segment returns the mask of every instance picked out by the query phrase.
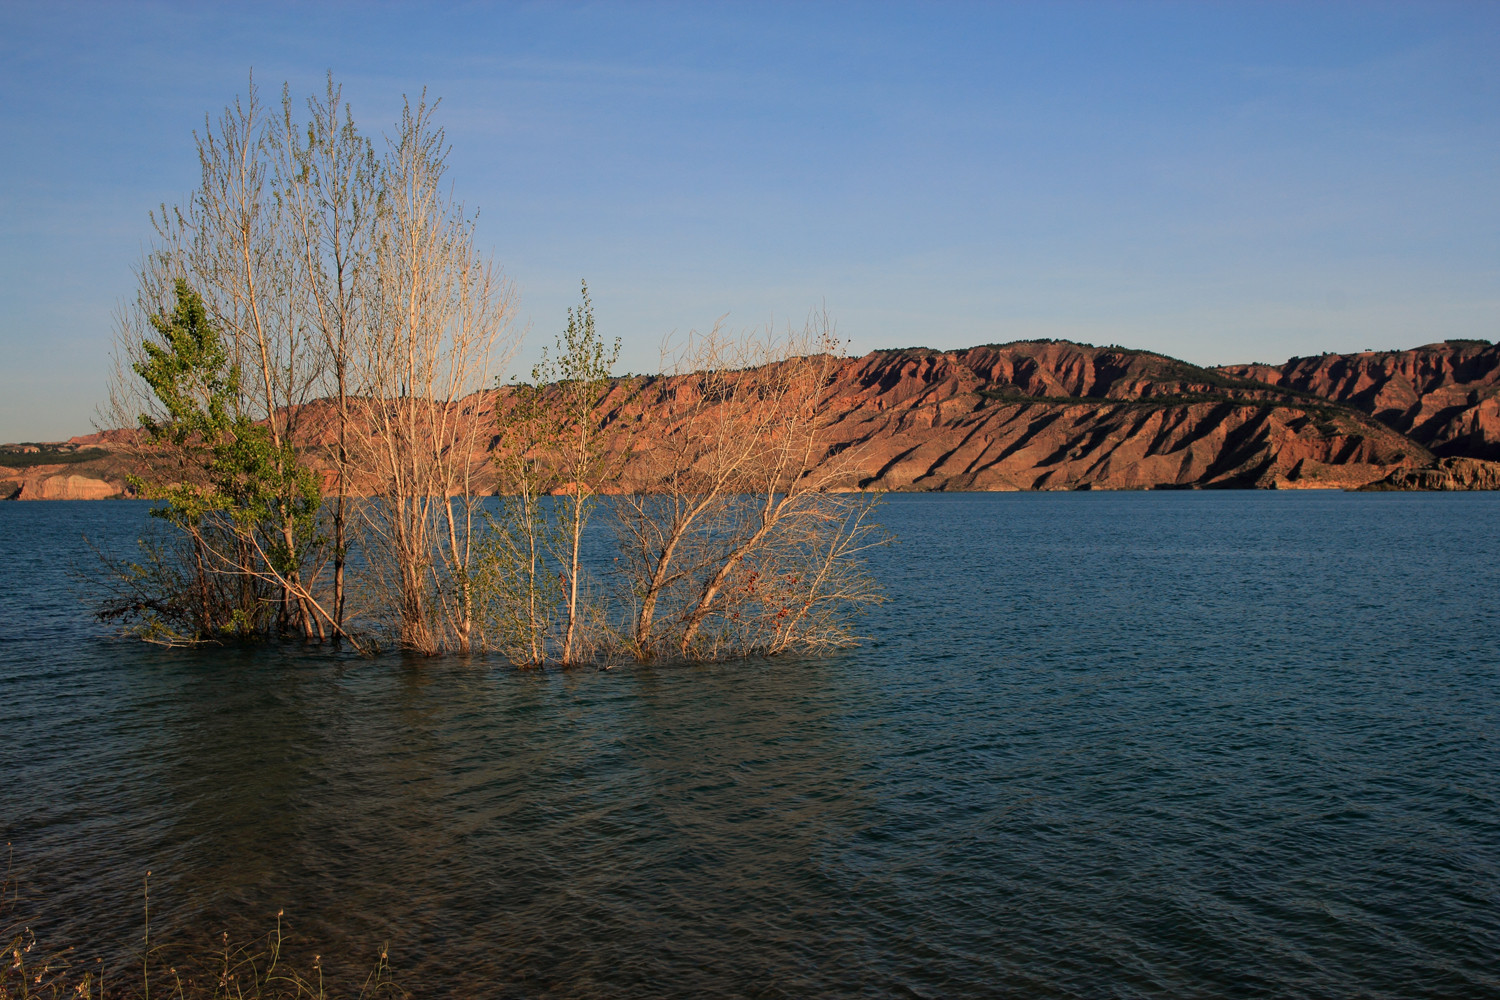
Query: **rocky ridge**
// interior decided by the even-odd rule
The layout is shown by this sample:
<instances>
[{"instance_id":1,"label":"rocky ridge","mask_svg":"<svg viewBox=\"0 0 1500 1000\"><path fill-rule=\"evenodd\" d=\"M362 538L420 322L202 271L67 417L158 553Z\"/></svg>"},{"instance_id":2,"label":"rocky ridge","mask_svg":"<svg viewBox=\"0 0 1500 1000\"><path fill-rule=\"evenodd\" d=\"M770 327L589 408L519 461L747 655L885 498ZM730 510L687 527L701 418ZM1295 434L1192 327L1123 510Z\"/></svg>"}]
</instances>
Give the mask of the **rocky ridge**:
<instances>
[{"instance_id":1,"label":"rocky ridge","mask_svg":"<svg viewBox=\"0 0 1500 1000\"><path fill-rule=\"evenodd\" d=\"M1500 462L1458 457L1441 458L1431 467L1399 469L1381 480L1361 487L1364 491L1463 491L1500 489Z\"/></svg>"},{"instance_id":2,"label":"rocky ridge","mask_svg":"<svg viewBox=\"0 0 1500 1000\"><path fill-rule=\"evenodd\" d=\"M1329 404L1310 395L1208 370L1148 352L1056 342L1025 342L948 352L921 350L881 351L842 363L824 408L832 422L835 450L853 450L858 487L901 490L989 490L1356 486L1385 477L1391 470L1430 463L1428 451L1351 407Z\"/></svg>"},{"instance_id":3,"label":"rocky ridge","mask_svg":"<svg viewBox=\"0 0 1500 1000\"><path fill-rule=\"evenodd\" d=\"M827 462L838 462L847 488L902 490L998 490L1200 488L1492 488L1500 479L1500 446L1500 347L1469 341L1430 345L1410 351L1295 358L1281 366L1241 365L1208 370L1150 352L1056 341L1029 341L944 352L922 348L881 351L837 362L821 408L829 424ZM0 446L0 494L26 498L80 498L122 494L128 461L123 449L132 432L114 431L80 437L32 456ZM617 416L631 410L647 418L680 388L671 377L620 380L609 398ZM468 403L490 413L501 401L491 392ZM317 420L306 421L311 446L324 445ZM675 433L666 420L658 434Z\"/></svg>"},{"instance_id":4,"label":"rocky ridge","mask_svg":"<svg viewBox=\"0 0 1500 1000\"><path fill-rule=\"evenodd\" d=\"M1227 375L1296 390L1357 408L1429 449L1437 456L1500 460L1500 346L1479 341L1454 340L1427 345L1409 350L1293 358L1282 365L1236 365L1216 369Z\"/></svg>"},{"instance_id":5,"label":"rocky ridge","mask_svg":"<svg viewBox=\"0 0 1500 1000\"><path fill-rule=\"evenodd\" d=\"M128 435L117 431L74 438L67 442L0 445L0 499L107 499L123 494L130 461L118 451Z\"/></svg>"}]
</instances>

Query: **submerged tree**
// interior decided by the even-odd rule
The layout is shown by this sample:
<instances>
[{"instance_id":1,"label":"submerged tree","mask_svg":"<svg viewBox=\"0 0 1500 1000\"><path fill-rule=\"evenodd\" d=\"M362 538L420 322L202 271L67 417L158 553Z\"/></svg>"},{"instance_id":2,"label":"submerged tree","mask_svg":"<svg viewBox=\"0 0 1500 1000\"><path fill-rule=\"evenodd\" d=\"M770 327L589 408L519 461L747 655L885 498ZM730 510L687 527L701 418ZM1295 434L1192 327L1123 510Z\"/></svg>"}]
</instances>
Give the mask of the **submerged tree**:
<instances>
[{"instance_id":1,"label":"submerged tree","mask_svg":"<svg viewBox=\"0 0 1500 1000\"><path fill-rule=\"evenodd\" d=\"M450 201L444 187L448 147L425 99L407 106L384 159L385 204L377 223L374 311L358 356L363 389L356 413L367 434L354 460L372 495L366 506L367 554L385 596L383 615L402 646L425 653L469 650L473 644L477 611L471 573L480 501L493 486L487 452L492 424L483 407L483 390L491 383L497 345L507 331L512 309L509 284L474 245L474 222L461 205Z\"/></svg>"},{"instance_id":2,"label":"submerged tree","mask_svg":"<svg viewBox=\"0 0 1500 1000\"><path fill-rule=\"evenodd\" d=\"M593 323L587 288L552 356L533 369L532 380L498 392L499 510L476 563L475 586L484 608L484 643L521 665L572 664L624 652L643 662L660 658L715 659L833 648L854 642L853 622L862 609L881 600L881 590L865 569L864 553L888 538L870 518L878 497L847 491L853 475L850 454L833 455L823 398L838 364L832 327L821 316L799 334L729 336L719 327L688 340L674 358L676 372L641 380L608 378L614 352L606 352ZM583 538L592 510L606 502L617 548L610 577L617 586L613 604L587 576L582 560ZM545 572L545 553L551 554L556 575Z\"/></svg>"},{"instance_id":3,"label":"submerged tree","mask_svg":"<svg viewBox=\"0 0 1500 1000\"><path fill-rule=\"evenodd\" d=\"M640 453L635 489L617 498L615 507L620 567L627 583L632 613L624 631L626 644L638 661L658 657L669 634L680 629L680 608L705 562L742 485L744 469L754 460L759 444L752 428L757 415L752 407L725 405L733 397L732 382L764 360L762 345L753 338L730 338L717 324L707 335L690 337L668 368L670 376L647 388L641 407L652 422Z\"/></svg>"},{"instance_id":4,"label":"submerged tree","mask_svg":"<svg viewBox=\"0 0 1500 1000\"><path fill-rule=\"evenodd\" d=\"M550 352L545 350L528 383L516 383L499 393L496 462L499 468L500 517L492 520L484 567L486 586L494 610L492 631L514 662L537 666L552 656L566 665L583 661L596 652L605 616L596 587L586 580L582 564L583 536L604 484L618 475L628 455L628 439L609 426L606 401L615 386L611 374L621 346L617 338L608 348L598 332L586 282L581 285L581 304L569 308L567 325Z\"/></svg>"},{"instance_id":5,"label":"submerged tree","mask_svg":"<svg viewBox=\"0 0 1500 1000\"><path fill-rule=\"evenodd\" d=\"M320 497L314 477L274 444L266 428L251 421L239 408L239 373L198 295L185 279L177 279L175 308L149 318L155 336L142 341L133 369L149 389L156 405L137 417L148 440L174 459L164 478L133 477L131 485L139 493L165 502L151 513L183 533L192 556L185 566L171 566L162 547L149 548L145 562L123 566L115 600L103 611L106 617L123 619L134 633L162 642L194 642L316 627L317 615L310 598L290 583L296 579L295 553L312 545Z\"/></svg>"},{"instance_id":6,"label":"submerged tree","mask_svg":"<svg viewBox=\"0 0 1500 1000\"><path fill-rule=\"evenodd\" d=\"M560 577L564 590L565 626L561 649L562 663L573 663L583 655L584 606L580 604L580 558L584 530L610 466L617 467L624 456L611 448L603 433L601 405L611 388L611 374L621 346L618 339L607 349L596 331L594 312L586 284L582 284L580 306L568 309L568 323L551 360L545 356L536 374L555 383L557 432L553 446L564 512L562 529L554 535L553 554L562 567Z\"/></svg>"},{"instance_id":7,"label":"submerged tree","mask_svg":"<svg viewBox=\"0 0 1500 1000\"><path fill-rule=\"evenodd\" d=\"M346 583L351 545L362 536L367 599L356 629L424 651L467 647L473 614L465 580L474 504L487 485L481 474L489 424L474 393L488 382L492 350L507 328L510 291L494 267L473 249L472 221L442 187L447 148L425 100L408 106L384 159L359 135L331 77L325 96L308 101L311 122L299 124L285 95L280 117L264 116L254 86L197 136L202 181L185 206L152 215L157 241L140 266L137 300L119 316L115 370L108 419L117 427L166 406L148 379L157 317L170 312L178 281L186 281L200 300L234 377L223 389L235 428L214 444L199 434L148 436L142 455L157 493L192 482L193 449L215 448L214 495L234 495L239 509L257 512L256 529L226 540L209 533L199 539L205 572L270 582L276 591L277 626L310 638L351 637ZM326 510L319 505L325 473L335 498ZM155 574L156 583L169 588L180 574Z\"/></svg>"},{"instance_id":8,"label":"submerged tree","mask_svg":"<svg viewBox=\"0 0 1500 1000\"><path fill-rule=\"evenodd\" d=\"M289 219L289 243L306 300L308 320L321 338L322 373L318 389L330 403L333 428L331 538L333 626L343 628L347 603L346 571L352 538L350 496L352 466L350 445L355 397L359 389L356 355L373 308L375 224L383 207L383 176L371 141L360 134L330 72L324 96L307 99L310 116L305 128L297 122L287 90L283 89L282 112L271 147L279 175L278 196L284 201Z\"/></svg>"},{"instance_id":9,"label":"submerged tree","mask_svg":"<svg viewBox=\"0 0 1500 1000\"><path fill-rule=\"evenodd\" d=\"M264 117L254 87L196 135L202 180L184 206L152 214L156 243L138 268L139 288L133 307L120 313L110 414L118 427L163 407L161 378L167 372L151 345L160 335L159 317L170 314L184 282L198 298L234 376L225 387L224 411L234 423L213 443L199 434L148 434L142 460L158 493L170 487L176 464L179 492L194 480L187 472L194 449L213 448L213 468L207 472L215 498L229 498L239 529L229 534L203 532L197 544L208 572L271 585L277 610L270 625L257 616L246 619L256 632L291 630L307 638L324 638L343 631L317 590L323 551L321 534L312 528L319 511L316 475L301 446L302 420L316 395L324 358L306 323L305 284L294 263L286 186L297 180L278 171L274 150L290 139Z\"/></svg>"},{"instance_id":10,"label":"submerged tree","mask_svg":"<svg viewBox=\"0 0 1500 1000\"><path fill-rule=\"evenodd\" d=\"M497 512L489 517L473 571L473 583L481 608L482 645L488 649L501 651L513 664L540 667L550 658L555 606L562 593L557 576L549 570L549 555L561 547L552 507L546 499L558 485L557 471L548 450L558 437L557 417L546 395L540 366L535 366L531 382L514 382L497 393L496 419Z\"/></svg>"},{"instance_id":11,"label":"submerged tree","mask_svg":"<svg viewBox=\"0 0 1500 1000\"><path fill-rule=\"evenodd\" d=\"M654 423L645 430L637 491L616 501L621 571L634 607L625 640L636 658L649 661L669 649L682 657L708 659L844 645L854 640L851 622L861 608L881 600L879 588L863 569L863 552L887 539L870 517L876 497L847 492L851 452L833 454L822 402L836 366L837 339L826 317L818 316L798 334L729 337L719 328L689 340L675 360L676 375L660 380L654 396L642 404Z\"/></svg>"}]
</instances>

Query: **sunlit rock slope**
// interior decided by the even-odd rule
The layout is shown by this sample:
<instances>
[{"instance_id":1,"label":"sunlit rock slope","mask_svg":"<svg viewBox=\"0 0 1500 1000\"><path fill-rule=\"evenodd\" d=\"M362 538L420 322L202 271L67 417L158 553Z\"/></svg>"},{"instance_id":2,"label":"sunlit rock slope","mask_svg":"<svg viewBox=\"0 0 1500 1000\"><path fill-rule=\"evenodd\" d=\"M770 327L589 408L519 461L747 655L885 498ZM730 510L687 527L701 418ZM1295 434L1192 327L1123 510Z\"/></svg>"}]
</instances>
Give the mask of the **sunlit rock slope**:
<instances>
[{"instance_id":1,"label":"sunlit rock slope","mask_svg":"<svg viewBox=\"0 0 1500 1000\"><path fill-rule=\"evenodd\" d=\"M821 408L829 426L823 461L838 462L848 488L904 490L998 490L1196 488L1494 488L1496 468L1481 460L1500 458L1500 347L1473 341L1446 342L1405 351L1295 358L1280 366L1246 364L1208 370L1150 352L1036 340L945 352L921 348L881 351L837 362ZM0 497L26 498L103 496L124 492L129 431L110 431L24 454L19 446L0 446ZM657 377L620 381L610 395L611 419L641 417L645 435L683 432L662 415L680 380ZM316 404L301 422L315 462L330 449L329 407ZM636 439L621 482L650 484L639 457L650 454L652 441ZM489 415L502 402L492 391L464 402ZM1439 463L1438 458L1476 460L1470 464Z\"/></svg>"},{"instance_id":2,"label":"sunlit rock slope","mask_svg":"<svg viewBox=\"0 0 1500 1000\"><path fill-rule=\"evenodd\" d=\"M1420 443L1438 455L1500 460L1500 346L1477 341L1446 341L1404 351L1294 358L1279 366L1259 365L1226 366L1219 372L1307 392L1357 408Z\"/></svg>"},{"instance_id":3,"label":"sunlit rock slope","mask_svg":"<svg viewBox=\"0 0 1500 1000\"><path fill-rule=\"evenodd\" d=\"M1394 469L1428 464L1428 451L1353 408L1144 352L1055 342L1024 342L947 352L919 349L877 352L844 363L827 399L836 446L853 450L859 470L858 485L869 488L935 490L1357 486L1382 478Z\"/></svg>"}]
</instances>

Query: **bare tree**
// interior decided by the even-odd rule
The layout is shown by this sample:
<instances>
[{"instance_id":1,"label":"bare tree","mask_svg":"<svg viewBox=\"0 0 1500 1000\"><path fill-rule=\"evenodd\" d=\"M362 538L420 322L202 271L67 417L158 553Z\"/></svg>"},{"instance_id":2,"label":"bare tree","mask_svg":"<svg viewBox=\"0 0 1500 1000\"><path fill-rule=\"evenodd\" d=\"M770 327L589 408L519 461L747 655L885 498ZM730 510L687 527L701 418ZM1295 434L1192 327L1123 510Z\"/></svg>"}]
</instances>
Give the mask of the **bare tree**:
<instances>
[{"instance_id":1,"label":"bare tree","mask_svg":"<svg viewBox=\"0 0 1500 1000\"><path fill-rule=\"evenodd\" d=\"M261 562L278 580L284 605L305 634L322 633L323 623L313 612L315 604L301 578L303 559L296 524L294 492L302 475L294 442L302 407L314 397L320 360L304 319L304 300L292 259L285 203L272 194L273 170L266 146L275 139L267 132L253 81L244 102L237 102L221 116L217 129L206 127L198 143L204 181L193 197L186 221L191 231L188 258L191 283L202 290L218 325L229 335L241 374L242 408L269 436L271 473L276 477L273 519L279 524L280 544L277 553L257 552Z\"/></svg>"},{"instance_id":2,"label":"bare tree","mask_svg":"<svg viewBox=\"0 0 1500 1000\"><path fill-rule=\"evenodd\" d=\"M356 349L369 340L362 328L367 321L374 289L374 244L383 180L372 144L356 129L351 112L330 72L324 96L307 99L310 120L305 127L297 121L287 90L283 90L282 115L274 130L273 148L278 177L277 192L287 212L292 246L309 317L321 339L322 361L318 391L331 400L333 429L332 600L334 625L342 630L346 614L346 567L350 541L349 522L351 401Z\"/></svg>"},{"instance_id":3,"label":"bare tree","mask_svg":"<svg viewBox=\"0 0 1500 1000\"><path fill-rule=\"evenodd\" d=\"M712 540L736 494L759 445L754 425L759 416L754 407L733 405L735 383L765 355L765 345L755 337L728 335L720 322L704 335L690 334L685 343L664 351L666 376L645 382L638 406L652 423L643 429L631 488L615 499L621 568L630 584L631 619L626 630L628 648L639 661L651 660L659 654L663 633L662 612L667 607L667 630L674 628L674 603L710 554Z\"/></svg>"},{"instance_id":4,"label":"bare tree","mask_svg":"<svg viewBox=\"0 0 1500 1000\"><path fill-rule=\"evenodd\" d=\"M691 643L679 648L684 655L699 659L725 659L758 654L773 655L789 651L821 652L857 643L854 623L861 609L884 601L883 590L866 568L864 553L888 542L890 537L872 518L880 498L871 494L817 492L802 493L793 512L782 511L774 530L761 535L753 547L726 550L735 559L734 568L720 579L714 602L702 604L703 590L688 617L697 624ZM745 538L757 536L764 505L759 504Z\"/></svg>"},{"instance_id":5,"label":"bare tree","mask_svg":"<svg viewBox=\"0 0 1500 1000\"><path fill-rule=\"evenodd\" d=\"M847 487L848 452L832 461L822 399L833 375L838 345L831 323L819 314L798 334L727 337L719 326L704 337L692 337L677 360L677 374L660 382L656 400L641 404L658 422L642 435L651 447L639 493L617 501L623 570L635 603L628 644L638 659L655 658L668 634L678 656L708 658L834 645L853 640L847 624L859 608L880 599L878 589L863 571L862 553L884 537L868 518L875 497L833 492Z\"/></svg>"},{"instance_id":6,"label":"bare tree","mask_svg":"<svg viewBox=\"0 0 1500 1000\"><path fill-rule=\"evenodd\" d=\"M717 656L726 646L737 653L783 650L796 641L821 590L806 586L811 579L828 579L872 540L863 516L851 520L841 511L845 504L832 501L827 491L842 482L845 470L839 461L828 461L827 427L821 418L824 393L832 379L839 345L832 324L820 313L801 332L772 343L767 362L744 373L735 386L738 408L755 414L748 429L757 443L751 460L741 465L736 502L729 507L718 551L685 612L677 649L681 655ZM738 584L740 601L770 602L780 624L769 643L742 624L743 611L722 609L733 603L728 592ZM705 622L716 613L728 633L707 644L701 640Z\"/></svg>"},{"instance_id":7,"label":"bare tree","mask_svg":"<svg viewBox=\"0 0 1500 1000\"><path fill-rule=\"evenodd\" d=\"M392 627L401 646L428 653L471 649L476 611L470 573L479 500L492 486L487 453L491 422L484 408L496 349L507 332L512 311L510 285L474 247L474 221L443 189L448 149L424 96L414 106L409 100L383 160L385 200L376 225L374 309L358 352L362 392L354 416L367 431L355 460L373 495L365 519L371 546L368 557L393 597Z\"/></svg>"}]
</instances>

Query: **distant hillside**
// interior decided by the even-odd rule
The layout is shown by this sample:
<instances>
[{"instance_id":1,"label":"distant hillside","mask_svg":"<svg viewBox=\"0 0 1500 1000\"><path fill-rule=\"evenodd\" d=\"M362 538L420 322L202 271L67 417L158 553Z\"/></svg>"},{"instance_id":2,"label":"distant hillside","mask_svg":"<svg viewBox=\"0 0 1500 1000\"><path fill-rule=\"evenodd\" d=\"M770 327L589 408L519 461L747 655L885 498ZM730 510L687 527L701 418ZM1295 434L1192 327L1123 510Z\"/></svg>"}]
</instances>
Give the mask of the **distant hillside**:
<instances>
[{"instance_id":1,"label":"distant hillside","mask_svg":"<svg viewBox=\"0 0 1500 1000\"><path fill-rule=\"evenodd\" d=\"M1437 458L1500 459L1500 347L1469 341L1435 344L1407 351L1295 358L1281 366L1243 365L1206 369L1150 352L1056 341L1030 341L945 352L919 348L880 351L838 362L822 406L829 423L828 450L850 465L846 487L894 490L977 490L1362 487L1383 482L1389 488L1464 488L1495 481L1495 467L1439 463ZM10 445L0 449L0 497L104 496L123 491L128 431L111 431L25 455ZM644 414L658 436L682 433L668 420L653 420L681 388L681 378L661 376L618 381L609 398L613 419ZM631 488L651 488L643 460L631 459L621 480ZM306 420L315 462L328 443L316 420ZM490 413L501 400L492 391L471 403ZM636 452L646 455L652 442L637 441Z\"/></svg>"}]
</instances>

